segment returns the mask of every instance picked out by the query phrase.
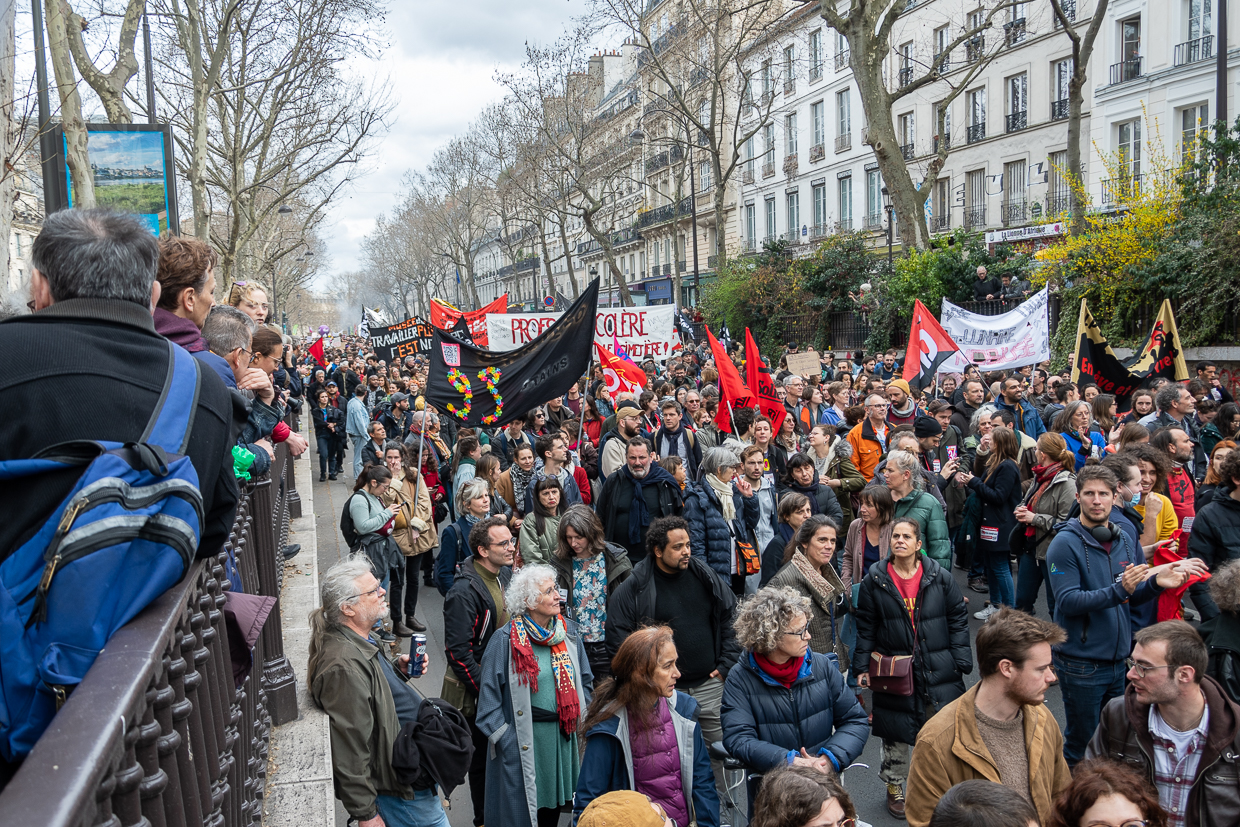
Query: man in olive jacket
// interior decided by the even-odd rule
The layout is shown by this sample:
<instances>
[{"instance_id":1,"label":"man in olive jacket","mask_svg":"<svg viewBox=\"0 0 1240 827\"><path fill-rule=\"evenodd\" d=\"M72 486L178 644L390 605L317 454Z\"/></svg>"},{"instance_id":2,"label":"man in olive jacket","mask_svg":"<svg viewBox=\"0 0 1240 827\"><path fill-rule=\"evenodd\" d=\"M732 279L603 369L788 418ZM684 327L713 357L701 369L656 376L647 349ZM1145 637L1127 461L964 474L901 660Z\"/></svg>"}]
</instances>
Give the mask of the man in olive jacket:
<instances>
[{"instance_id":1,"label":"man in olive jacket","mask_svg":"<svg viewBox=\"0 0 1240 827\"><path fill-rule=\"evenodd\" d=\"M402 655L393 662L368 636L374 622L387 612L386 593L372 573L369 561L363 555L353 555L328 569L321 581L322 606L313 613L308 672L311 698L329 715L334 791L350 817L359 821L359 827L378 827L385 823L415 823L432 827L449 827L434 787L418 791L400 782L392 765L393 747L404 720L416 717L408 693L393 694L391 686L404 684L397 671L407 674L409 655Z\"/></svg>"},{"instance_id":2,"label":"man in olive jacket","mask_svg":"<svg viewBox=\"0 0 1240 827\"><path fill-rule=\"evenodd\" d=\"M1062 752L1063 737L1058 725L1044 703L1046 689L1057 680L1052 667L1051 647L1064 642L1065 634L1058 626L1005 606L984 624L976 637L976 649L981 681L935 715L920 729L910 765L905 813L909 827L926 827L940 798L953 786L965 780L984 779L1016 789L1032 801L1042 823L1048 822L1056 798L1072 779ZM1023 748L992 752L1005 740L1003 731L1017 721L1021 721Z\"/></svg>"}]
</instances>

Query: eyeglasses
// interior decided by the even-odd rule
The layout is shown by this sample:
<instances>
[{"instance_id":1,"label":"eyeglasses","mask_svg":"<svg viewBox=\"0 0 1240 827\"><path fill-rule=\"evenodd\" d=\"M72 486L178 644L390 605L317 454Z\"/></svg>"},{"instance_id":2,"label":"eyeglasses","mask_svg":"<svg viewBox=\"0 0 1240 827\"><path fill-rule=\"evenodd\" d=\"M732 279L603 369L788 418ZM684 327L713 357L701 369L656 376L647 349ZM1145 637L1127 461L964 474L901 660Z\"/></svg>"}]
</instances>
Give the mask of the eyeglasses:
<instances>
[{"instance_id":1,"label":"eyeglasses","mask_svg":"<svg viewBox=\"0 0 1240 827\"><path fill-rule=\"evenodd\" d=\"M238 348L249 357L247 364L252 364L259 358L256 354L244 348Z\"/></svg>"},{"instance_id":2,"label":"eyeglasses","mask_svg":"<svg viewBox=\"0 0 1240 827\"><path fill-rule=\"evenodd\" d=\"M1135 819L1122 822L1118 827L1147 827L1149 822L1145 820L1140 820ZM1088 827L1111 827L1108 822L1096 821L1091 821Z\"/></svg>"},{"instance_id":3,"label":"eyeglasses","mask_svg":"<svg viewBox=\"0 0 1240 827\"><path fill-rule=\"evenodd\" d=\"M519 541L515 538L511 538L507 540L495 543L489 543L488 548L496 548L515 547Z\"/></svg>"},{"instance_id":4,"label":"eyeglasses","mask_svg":"<svg viewBox=\"0 0 1240 827\"><path fill-rule=\"evenodd\" d=\"M1125 663L1129 670L1135 671L1139 678L1144 678L1151 671L1159 669L1170 668L1170 664L1166 664L1157 666L1138 663L1131 657L1125 659ZM1129 827L1129 823L1126 822L1124 827Z\"/></svg>"},{"instance_id":5,"label":"eyeglasses","mask_svg":"<svg viewBox=\"0 0 1240 827\"><path fill-rule=\"evenodd\" d=\"M811 634L808 622L801 630L785 632L782 634L798 638L803 638Z\"/></svg>"},{"instance_id":6,"label":"eyeglasses","mask_svg":"<svg viewBox=\"0 0 1240 827\"><path fill-rule=\"evenodd\" d=\"M368 591L353 595L349 599L359 598L374 594L376 595L380 592L383 591L383 587L381 585L377 585L375 588Z\"/></svg>"}]
</instances>

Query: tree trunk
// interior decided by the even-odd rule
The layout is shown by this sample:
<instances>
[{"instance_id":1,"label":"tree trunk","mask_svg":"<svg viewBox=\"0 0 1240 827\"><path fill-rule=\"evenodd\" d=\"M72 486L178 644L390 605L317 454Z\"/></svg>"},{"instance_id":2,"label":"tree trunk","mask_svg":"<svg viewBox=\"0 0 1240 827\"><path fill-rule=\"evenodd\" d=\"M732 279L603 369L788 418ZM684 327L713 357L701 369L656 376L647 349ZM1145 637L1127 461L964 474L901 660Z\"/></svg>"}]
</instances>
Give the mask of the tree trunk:
<instances>
[{"instance_id":1,"label":"tree trunk","mask_svg":"<svg viewBox=\"0 0 1240 827\"><path fill-rule=\"evenodd\" d=\"M560 215L557 220L561 244L564 250L565 257L568 275L572 287L574 300L579 297L579 293L578 282L575 273L575 269L573 265L572 256L569 251L569 244L566 233L564 216Z\"/></svg>"},{"instance_id":2,"label":"tree trunk","mask_svg":"<svg viewBox=\"0 0 1240 827\"><path fill-rule=\"evenodd\" d=\"M66 22L67 46L82 77L98 96L104 107L108 123L132 123L132 115L124 98L125 87L138 71L135 47L137 31L146 7L146 0L129 0L122 20L116 47L117 58L113 69L106 73L99 70L90 56L82 36L87 27L86 21L74 11L68 0L50 0L49 6L56 5L61 16Z\"/></svg>"},{"instance_id":3,"label":"tree trunk","mask_svg":"<svg viewBox=\"0 0 1240 827\"><path fill-rule=\"evenodd\" d=\"M66 158L73 184L71 196L74 207L91 208L96 206L95 187L88 154L86 125L82 113L81 99L76 86L77 81L68 45L67 24L58 2L51 2L46 5L46 20L48 35L48 46L61 105L61 117L66 143Z\"/></svg>"},{"instance_id":4,"label":"tree trunk","mask_svg":"<svg viewBox=\"0 0 1240 827\"><path fill-rule=\"evenodd\" d=\"M857 84L867 122L868 140L874 151L884 185L888 191L901 233L901 243L904 248L926 249L930 238L925 218L925 202L931 188L926 187L924 192L917 189L902 155L895 129L890 96L885 90L882 79L882 56L875 56L868 61L853 48L850 55L853 71L860 78L863 71L869 73L867 82Z\"/></svg>"},{"instance_id":5,"label":"tree trunk","mask_svg":"<svg viewBox=\"0 0 1240 827\"><path fill-rule=\"evenodd\" d=\"M1071 233L1075 235L1084 232L1086 228L1085 211L1085 194L1083 185L1081 147L1081 118L1083 103L1084 73L1074 73L1069 88L1067 139L1067 156L1070 193Z\"/></svg>"}]
</instances>

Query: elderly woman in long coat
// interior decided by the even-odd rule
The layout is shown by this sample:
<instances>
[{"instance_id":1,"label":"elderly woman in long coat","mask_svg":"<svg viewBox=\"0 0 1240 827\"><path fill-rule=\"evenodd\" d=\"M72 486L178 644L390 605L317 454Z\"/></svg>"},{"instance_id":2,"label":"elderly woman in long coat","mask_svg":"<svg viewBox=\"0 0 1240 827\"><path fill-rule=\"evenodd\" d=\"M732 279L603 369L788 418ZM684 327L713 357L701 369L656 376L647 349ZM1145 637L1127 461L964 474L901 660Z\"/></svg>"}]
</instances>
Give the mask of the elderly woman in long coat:
<instances>
[{"instance_id":1,"label":"elderly woman in long coat","mask_svg":"<svg viewBox=\"0 0 1240 827\"><path fill-rule=\"evenodd\" d=\"M494 634L484 654L476 726L488 740L486 765L485 823L491 827L541 827L557 824L561 809L572 802L579 776L579 753L576 733L590 701L593 677L577 625L562 615L555 569L543 564L526 565L512 577L504 598L512 620Z\"/></svg>"}]
</instances>

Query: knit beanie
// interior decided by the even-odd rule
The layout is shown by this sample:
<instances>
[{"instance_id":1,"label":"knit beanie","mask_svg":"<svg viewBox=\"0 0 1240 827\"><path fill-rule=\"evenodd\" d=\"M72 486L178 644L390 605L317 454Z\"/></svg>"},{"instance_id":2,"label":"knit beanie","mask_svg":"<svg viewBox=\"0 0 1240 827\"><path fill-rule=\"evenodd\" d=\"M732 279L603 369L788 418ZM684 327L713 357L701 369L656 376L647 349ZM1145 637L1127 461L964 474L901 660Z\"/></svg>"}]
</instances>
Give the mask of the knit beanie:
<instances>
[{"instance_id":1,"label":"knit beanie","mask_svg":"<svg viewBox=\"0 0 1240 827\"><path fill-rule=\"evenodd\" d=\"M584 810L578 820L578 827L663 827L663 822L647 797L641 793L629 790L620 790L607 793L593 800Z\"/></svg>"}]
</instances>

